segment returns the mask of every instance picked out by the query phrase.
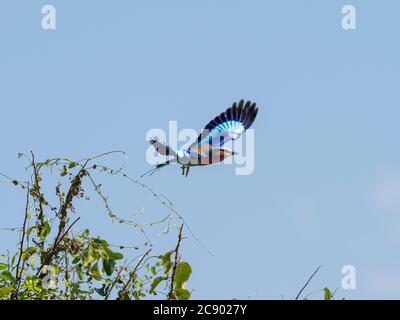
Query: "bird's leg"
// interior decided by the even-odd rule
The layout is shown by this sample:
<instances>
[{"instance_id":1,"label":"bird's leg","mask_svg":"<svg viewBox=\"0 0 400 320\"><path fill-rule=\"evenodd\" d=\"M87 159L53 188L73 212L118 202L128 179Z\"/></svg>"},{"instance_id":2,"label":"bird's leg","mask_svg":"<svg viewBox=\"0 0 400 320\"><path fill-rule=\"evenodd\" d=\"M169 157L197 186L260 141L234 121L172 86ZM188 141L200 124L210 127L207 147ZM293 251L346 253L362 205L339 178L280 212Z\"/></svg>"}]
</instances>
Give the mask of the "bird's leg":
<instances>
[{"instance_id":1,"label":"bird's leg","mask_svg":"<svg viewBox=\"0 0 400 320\"><path fill-rule=\"evenodd\" d=\"M186 177L187 177L189 172L190 166L187 166L186 171Z\"/></svg>"},{"instance_id":2,"label":"bird's leg","mask_svg":"<svg viewBox=\"0 0 400 320\"><path fill-rule=\"evenodd\" d=\"M182 164L181 170L182 168L182 175L186 174L185 173L185 168Z\"/></svg>"}]
</instances>

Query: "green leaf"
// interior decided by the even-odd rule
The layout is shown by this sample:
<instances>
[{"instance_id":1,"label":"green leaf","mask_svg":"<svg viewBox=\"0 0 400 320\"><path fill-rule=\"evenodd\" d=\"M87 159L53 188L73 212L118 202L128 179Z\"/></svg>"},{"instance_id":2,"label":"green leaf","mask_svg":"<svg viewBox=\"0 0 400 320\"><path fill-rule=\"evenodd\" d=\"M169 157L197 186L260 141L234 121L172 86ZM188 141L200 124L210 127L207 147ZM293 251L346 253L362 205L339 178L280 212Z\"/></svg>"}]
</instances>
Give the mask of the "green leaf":
<instances>
[{"instance_id":1,"label":"green leaf","mask_svg":"<svg viewBox=\"0 0 400 320\"><path fill-rule=\"evenodd\" d=\"M179 288L175 290L175 294L178 299L181 300L188 300L190 297L190 292L188 290L181 288Z\"/></svg>"},{"instance_id":2,"label":"green leaf","mask_svg":"<svg viewBox=\"0 0 400 320\"><path fill-rule=\"evenodd\" d=\"M118 260L123 259L124 256L122 256L124 255L118 252L114 252L110 250L108 250L107 253L110 259Z\"/></svg>"},{"instance_id":3,"label":"green leaf","mask_svg":"<svg viewBox=\"0 0 400 320\"><path fill-rule=\"evenodd\" d=\"M25 249L24 252L26 252L28 254L32 254L36 253L37 250L36 247L29 247Z\"/></svg>"},{"instance_id":4,"label":"green leaf","mask_svg":"<svg viewBox=\"0 0 400 320\"><path fill-rule=\"evenodd\" d=\"M139 278L141 277L135 277L134 280L134 284L136 288L141 288L143 285L143 281Z\"/></svg>"},{"instance_id":5,"label":"green leaf","mask_svg":"<svg viewBox=\"0 0 400 320\"><path fill-rule=\"evenodd\" d=\"M26 248L23 252L23 259L27 259L32 255L37 252L37 248L35 247L30 247Z\"/></svg>"},{"instance_id":6,"label":"green leaf","mask_svg":"<svg viewBox=\"0 0 400 320\"><path fill-rule=\"evenodd\" d=\"M89 253L92 257L94 260L98 260L101 256L99 250L95 247L90 247L89 249Z\"/></svg>"},{"instance_id":7,"label":"green leaf","mask_svg":"<svg viewBox=\"0 0 400 320\"><path fill-rule=\"evenodd\" d=\"M27 233L29 236L31 233L36 231L36 226L31 226L33 227L28 228Z\"/></svg>"},{"instance_id":8,"label":"green leaf","mask_svg":"<svg viewBox=\"0 0 400 320\"><path fill-rule=\"evenodd\" d=\"M170 251L161 256L163 267L164 273L167 274L172 266L171 258L172 252L172 251Z\"/></svg>"},{"instance_id":9,"label":"green leaf","mask_svg":"<svg viewBox=\"0 0 400 320\"><path fill-rule=\"evenodd\" d=\"M82 254L82 258L83 264L85 267L94 261L95 259L92 254L93 253L92 250L88 249L86 249Z\"/></svg>"},{"instance_id":10,"label":"green leaf","mask_svg":"<svg viewBox=\"0 0 400 320\"><path fill-rule=\"evenodd\" d=\"M333 296L330 290L326 287L322 290L324 290L324 300L330 300L334 297Z\"/></svg>"},{"instance_id":11,"label":"green leaf","mask_svg":"<svg viewBox=\"0 0 400 320\"><path fill-rule=\"evenodd\" d=\"M1 278L2 276L2 278L11 282L15 282L13 281L15 280L13 275L12 275L10 271L6 270L7 271L3 271L0 275Z\"/></svg>"},{"instance_id":12,"label":"green leaf","mask_svg":"<svg viewBox=\"0 0 400 320\"><path fill-rule=\"evenodd\" d=\"M67 175L68 173L67 167L64 165L60 173L60 176L63 177Z\"/></svg>"},{"instance_id":13,"label":"green leaf","mask_svg":"<svg viewBox=\"0 0 400 320\"><path fill-rule=\"evenodd\" d=\"M95 291L101 296L106 296L107 294L105 290L105 287L107 287L103 284L102 288L94 288Z\"/></svg>"},{"instance_id":14,"label":"green leaf","mask_svg":"<svg viewBox=\"0 0 400 320\"><path fill-rule=\"evenodd\" d=\"M41 285L42 281L40 278L30 275L29 274L21 286L23 288L25 288L29 290L30 291L39 292L42 290Z\"/></svg>"},{"instance_id":15,"label":"green leaf","mask_svg":"<svg viewBox=\"0 0 400 320\"><path fill-rule=\"evenodd\" d=\"M154 292L156 288L159 284L161 282L168 279L168 277L164 276L160 276L155 278L151 285L150 291L148 292L153 293L154 293Z\"/></svg>"},{"instance_id":16,"label":"green leaf","mask_svg":"<svg viewBox=\"0 0 400 320\"><path fill-rule=\"evenodd\" d=\"M0 298L4 298L4 297L8 296L8 295L13 289L13 287L3 287L1 288L0 289Z\"/></svg>"},{"instance_id":17,"label":"green leaf","mask_svg":"<svg viewBox=\"0 0 400 320\"><path fill-rule=\"evenodd\" d=\"M85 229L82 234L82 237L86 238L86 236L87 238L89 234L89 230L87 229Z\"/></svg>"},{"instance_id":18,"label":"green leaf","mask_svg":"<svg viewBox=\"0 0 400 320\"><path fill-rule=\"evenodd\" d=\"M82 281L84 280L84 274L81 269L78 269L77 271L79 279Z\"/></svg>"},{"instance_id":19,"label":"green leaf","mask_svg":"<svg viewBox=\"0 0 400 320\"><path fill-rule=\"evenodd\" d=\"M102 274L98 266L98 263L97 263L93 265L89 272L89 273L92 277L98 281L101 281L102 279Z\"/></svg>"},{"instance_id":20,"label":"green leaf","mask_svg":"<svg viewBox=\"0 0 400 320\"><path fill-rule=\"evenodd\" d=\"M57 265L53 265L55 264L51 265L51 267L52 267L55 274L59 274L61 272L61 268Z\"/></svg>"},{"instance_id":21,"label":"green leaf","mask_svg":"<svg viewBox=\"0 0 400 320\"><path fill-rule=\"evenodd\" d=\"M2 263L0 263L0 270L4 270L8 268L8 264Z\"/></svg>"},{"instance_id":22,"label":"green leaf","mask_svg":"<svg viewBox=\"0 0 400 320\"><path fill-rule=\"evenodd\" d=\"M74 168L75 166L76 168L77 163L73 161L71 161L68 167L70 169Z\"/></svg>"},{"instance_id":23,"label":"green leaf","mask_svg":"<svg viewBox=\"0 0 400 320\"><path fill-rule=\"evenodd\" d=\"M154 265L153 267L152 265L151 270L152 274L155 275L157 274L157 271Z\"/></svg>"},{"instance_id":24,"label":"green leaf","mask_svg":"<svg viewBox=\"0 0 400 320\"><path fill-rule=\"evenodd\" d=\"M103 268L105 272L108 276L112 276L111 275L115 269L115 267L116 261L113 259L103 259Z\"/></svg>"},{"instance_id":25,"label":"green leaf","mask_svg":"<svg viewBox=\"0 0 400 320\"><path fill-rule=\"evenodd\" d=\"M75 257L72 262L72 264L77 264L81 259L79 255L75 256Z\"/></svg>"},{"instance_id":26,"label":"green leaf","mask_svg":"<svg viewBox=\"0 0 400 320\"><path fill-rule=\"evenodd\" d=\"M107 246L109 245L107 241L103 239L97 238L91 238L92 242L98 245Z\"/></svg>"},{"instance_id":27,"label":"green leaf","mask_svg":"<svg viewBox=\"0 0 400 320\"><path fill-rule=\"evenodd\" d=\"M47 235L51 232L51 228L49 223L47 222L46 222L43 227L40 233L40 237L42 240L46 239Z\"/></svg>"},{"instance_id":28,"label":"green leaf","mask_svg":"<svg viewBox=\"0 0 400 320\"><path fill-rule=\"evenodd\" d=\"M174 281L176 288L182 288L185 283L189 279L192 269L191 271L191 266L186 262L180 262L177 267L175 274L175 278Z\"/></svg>"}]
</instances>

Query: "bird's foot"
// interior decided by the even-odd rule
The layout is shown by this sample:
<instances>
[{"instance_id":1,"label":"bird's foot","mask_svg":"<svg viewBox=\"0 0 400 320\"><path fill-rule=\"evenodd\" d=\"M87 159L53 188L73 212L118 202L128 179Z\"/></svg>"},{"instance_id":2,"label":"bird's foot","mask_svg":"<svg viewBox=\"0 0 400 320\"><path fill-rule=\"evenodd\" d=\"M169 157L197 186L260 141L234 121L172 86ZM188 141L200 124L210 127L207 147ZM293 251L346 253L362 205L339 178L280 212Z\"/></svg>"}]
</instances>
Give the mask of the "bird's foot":
<instances>
[{"instance_id":1,"label":"bird's foot","mask_svg":"<svg viewBox=\"0 0 400 320\"><path fill-rule=\"evenodd\" d=\"M190 168L190 167L189 165L186 169L186 175L185 175L187 178Z\"/></svg>"}]
</instances>

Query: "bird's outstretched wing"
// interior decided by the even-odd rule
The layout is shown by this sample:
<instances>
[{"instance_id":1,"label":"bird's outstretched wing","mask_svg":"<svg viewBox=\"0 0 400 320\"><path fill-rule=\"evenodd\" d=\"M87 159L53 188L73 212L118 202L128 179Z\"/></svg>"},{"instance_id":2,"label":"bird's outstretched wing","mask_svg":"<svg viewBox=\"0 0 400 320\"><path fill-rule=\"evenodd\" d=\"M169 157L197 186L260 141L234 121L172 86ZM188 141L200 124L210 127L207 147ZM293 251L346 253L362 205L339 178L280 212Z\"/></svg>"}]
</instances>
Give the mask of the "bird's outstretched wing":
<instances>
[{"instance_id":1,"label":"bird's outstretched wing","mask_svg":"<svg viewBox=\"0 0 400 320\"><path fill-rule=\"evenodd\" d=\"M159 154L169 156L176 156L176 152L169 146L160 142L159 141L158 139L154 137L155 138L151 138L149 142L156 150Z\"/></svg>"},{"instance_id":2,"label":"bird's outstretched wing","mask_svg":"<svg viewBox=\"0 0 400 320\"><path fill-rule=\"evenodd\" d=\"M239 103L234 102L232 106L209 122L203 130L197 139L189 148L191 150L200 150L201 153L213 147L220 147L229 141L238 139L253 123L258 112L258 108L256 107L256 103L252 103L251 101L244 102L244 100L240 100Z\"/></svg>"}]
</instances>

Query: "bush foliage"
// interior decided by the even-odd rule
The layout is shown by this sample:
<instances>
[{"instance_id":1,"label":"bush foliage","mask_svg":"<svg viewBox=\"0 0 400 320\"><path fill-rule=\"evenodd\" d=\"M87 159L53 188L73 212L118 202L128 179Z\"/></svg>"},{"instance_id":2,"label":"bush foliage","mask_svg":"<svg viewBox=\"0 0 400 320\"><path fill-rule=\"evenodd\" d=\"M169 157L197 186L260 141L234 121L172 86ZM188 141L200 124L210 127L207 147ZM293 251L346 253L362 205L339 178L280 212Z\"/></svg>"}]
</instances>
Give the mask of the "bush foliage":
<instances>
[{"instance_id":1,"label":"bush foliage","mask_svg":"<svg viewBox=\"0 0 400 320\"><path fill-rule=\"evenodd\" d=\"M19 157L28 160L27 181L23 181L1 174L2 181L22 190L25 210L21 214L22 223L21 227L8 230L18 232L19 241L17 250L13 253L3 253L0 257L0 299L140 299L160 297L167 299L189 299L192 293L185 287L193 269L189 263L181 259L181 245L185 223L168 199L137 180L132 179L123 172L123 165L116 170L98 163L106 157L117 154L125 156L123 152L110 152L98 156L75 161L64 158L49 159L41 162L36 160L33 153L27 156L20 153ZM96 235L96 226L82 230L77 229L81 214L76 204L80 201L92 201L88 193L94 193L103 204L106 212L112 221L118 222L114 227L118 228L120 223L128 225L148 239L144 225L122 218L111 209L108 198L102 191L102 185L96 180L101 173L127 180L135 185L144 189L169 212L162 221L152 222L147 225L162 224L166 225L165 233L174 234L175 244L172 249L159 253L148 240L145 244L134 243L127 246L110 244L110 242ZM124 251L128 247L137 254L132 258L124 257Z\"/></svg>"}]
</instances>

